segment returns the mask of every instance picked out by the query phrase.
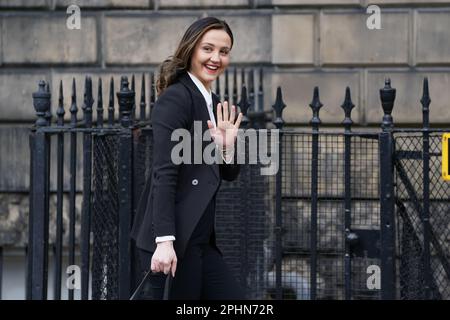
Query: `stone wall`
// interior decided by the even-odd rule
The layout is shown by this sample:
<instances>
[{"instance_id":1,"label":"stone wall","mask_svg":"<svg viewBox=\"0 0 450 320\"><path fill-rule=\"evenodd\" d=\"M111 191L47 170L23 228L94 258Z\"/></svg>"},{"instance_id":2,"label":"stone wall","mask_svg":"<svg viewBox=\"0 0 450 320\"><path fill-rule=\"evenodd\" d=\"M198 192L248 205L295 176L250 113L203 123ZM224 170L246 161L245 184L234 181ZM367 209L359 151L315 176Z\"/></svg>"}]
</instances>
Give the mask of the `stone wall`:
<instances>
[{"instance_id":1,"label":"stone wall","mask_svg":"<svg viewBox=\"0 0 450 320\"><path fill-rule=\"evenodd\" d=\"M450 113L446 112L446 102L449 98L450 36L450 1L377 1L381 8L381 30L369 30L366 25L366 2L351 0L305 1L299 0L247 1L243 0L225 1L138 0L118 1L109 0L85 1L42 0L38 1L3 0L0 4L1 35L0 40L0 109L2 122L31 122L35 117L30 94L37 89L37 79L47 79L56 87L60 79L88 73L105 77L123 72L143 72L156 68L161 61L172 53L187 25L203 15L213 15L227 20L235 34L235 43L232 53L232 64L239 66L263 65L270 85L265 88L267 96L273 97L276 86L282 85L287 102L286 119L291 124L307 123L310 117L307 105L311 99L313 86L320 85L322 102L326 105L322 110L322 119L328 123L340 123L343 113L338 107L343 99L345 86L350 86L355 104L354 120L360 125L378 125L382 114L377 93L385 76L391 76L393 85L398 89L397 102L393 113L396 123L418 123L422 119L418 104L422 78L426 75L430 77L432 103L431 122L443 124L450 124ZM65 26L68 15L65 10L69 4L78 4L81 10L81 30L70 30ZM265 108L270 109L273 99L267 98Z\"/></svg>"},{"instance_id":2,"label":"stone wall","mask_svg":"<svg viewBox=\"0 0 450 320\"><path fill-rule=\"evenodd\" d=\"M29 198L27 194L0 194L0 218L2 222L0 225L0 245L8 247L25 247L28 243ZM49 241L52 245L56 243L56 195L52 194L50 197ZM69 243L69 195L64 193L63 204L63 244ZM82 195L76 197L75 217L76 221L75 228L75 234L79 236L80 230Z\"/></svg>"}]
</instances>

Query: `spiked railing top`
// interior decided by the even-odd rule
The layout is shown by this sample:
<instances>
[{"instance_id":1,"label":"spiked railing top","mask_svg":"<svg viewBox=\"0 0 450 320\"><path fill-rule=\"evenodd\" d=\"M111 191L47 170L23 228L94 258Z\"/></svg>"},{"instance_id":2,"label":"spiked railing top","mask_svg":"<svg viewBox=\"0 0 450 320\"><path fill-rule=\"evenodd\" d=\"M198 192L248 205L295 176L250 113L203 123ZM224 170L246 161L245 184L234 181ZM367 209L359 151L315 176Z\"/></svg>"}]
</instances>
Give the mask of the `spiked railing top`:
<instances>
[{"instance_id":1,"label":"spiked railing top","mask_svg":"<svg viewBox=\"0 0 450 320\"><path fill-rule=\"evenodd\" d=\"M92 91L92 81L91 77L87 76L86 75L85 81L85 85L84 102L84 106L81 108L86 112L92 112L92 106L94 102Z\"/></svg>"},{"instance_id":2,"label":"spiked railing top","mask_svg":"<svg viewBox=\"0 0 450 320\"><path fill-rule=\"evenodd\" d=\"M62 126L64 121L64 116L65 112L64 107L63 88L62 80L60 80L59 95L58 103L58 107L56 112L57 116L57 124L60 126Z\"/></svg>"},{"instance_id":3,"label":"spiked railing top","mask_svg":"<svg viewBox=\"0 0 450 320\"><path fill-rule=\"evenodd\" d=\"M254 70L252 69L249 70L248 81L248 86L250 91L253 92L254 92Z\"/></svg>"},{"instance_id":4,"label":"spiked railing top","mask_svg":"<svg viewBox=\"0 0 450 320\"><path fill-rule=\"evenodd\" d=\"M134 92L135 92L135 76L136 75L132 74L131 87L131 91ZM132 118L135 119L135 114L136 108L135 99L133 100L132 111Z\"/></svg>"},{"instance_id":5,"label":"spiked railing top","mask_svg":"<svg viewBox=\"0 0 450 320\"><path fill-rule=\"evenodd\" d=\"M155 101L156 101L156 92L155 81L155 77L154 72L151 72L150 87L150 91L149 95L150 99L149 110L149 119L151 119L151 116Z\"/></svg>"},{"instance_id":6,"label":"spiked railing top","mask_svg":"<svg viewBox=\"0 0 450 320\"><path fill-rule=\"evenodd\" d=\"M281 87L277 87L276 98L274 105L272 107L275 111L275 118L273 122L275 126L279 129L281 129L284 123L282 116L283 109L287 106L286 105L283 101L282 96L282 92Z\"/></svg>"},{"instance_id":7,"label":"spiked railing top","mask_svg":"<svg viewBox=\"0 0 450 320\"><path fill-rule=\"evenodd\" d=\"M151 94L149 94L150 98L155 95L153 94L155 91L155 75L153 71L150 74L150 84L151 90L150 88Z\"/></svg>"},{"instance_id":8,"label":"spiked railing top","mask_svg":"<svg viewBox=\"0 0 450 320\"><path fill-rule=\"evenodd\" d=\"M109 100L108 111L108 126L113 126L114 120L114 79L115 78L111 77L110 82Z\"/></svg>"},{"instance_id":9,"label":"spiked railing top","mask_svg":"<svg viewBox=\"0 0 450 320\"><path fill-rule=\"evenodd\" d=\"M249 122L248 114L248 110L250 106L247 96L247 90L245 86L246 85L243 85L241 91L241 99L239 103L238 104L243 115L241 122L242 126L247 126Z\"/></svg>"},{"instance_id":10,"label":"spiked railing top","mask_svg":"<svg viewBox=\"0 0 450 320\"><path fill-rule=\"evenodd\" d=\"M237 96L238 98L237 91L237 70L238 69L234 68L233 77L233 87L232 96L233 104L236 105L237 103Z\"/></svg>"},{"instance_id":11,"label":"spiked railing top","mask_svg":"<svg viewBox=\"0 0 450 320\"><path fill-rule=\"evenodd\" d=\"M249 70L248 79L249 97L249 105L252 110L256 109L255 108L254 105L255 101L254 82L254 78L253 69L251 69Z\"/></svg>"},{"instance_id":12,"label":"spiked railing top","mask_svg":"<svg viewBox=\"0 0 450 320\"><path fill-rule=\"evenodd\" d=\"M314 128L316 128L320 125L321 121L319 117L319 112L321 108L324 105L320 102L319 93L319 88L316 86L314 89L313 98L312 102L309 105L313 112L313 116L310 122Z\"/></svg>"},{"instance_id":13,"label":"spiked railing top","mask_svg":"<svg viewBox=\"0 0 450 320\"><path fill-rule=\"evenodd\" d=\"M220 102L221 99L220 90L220 82L218 77L215 81L216 85L215 93L218 97Z\"/></svg>"},{"instance_id":14,"label":"spiked railing top","mask_svg":"<svg viewBox=\"0 0 450 320\"><path fill-rule=\"evenodd\" d=\"M84 113L84 122L86 126L86 127L90 127L92 124L92 106L94 102L93 96L92 93L92 79L88 76L86 76L85 81L84 104L82 108L82 109Z\"/></svg>"},{"instance_id":15,"label":"spiked railing top","mask_svg":"<svg viewBox=\"0 0 450 320\"><path fill-rule=\"evenodd\" d=\"M149 93L150 98L150 102L151 104L155 102L156 100L156 91L155 76L153 71L151 74L151 80L150 78L151 83L150 94Z\"/></svg>"},{"instance_id":16,"label":"spiked railing top","mask_svg":"<svg viewBox=\"0 0 450 320\"><path fill-rule=\"evenodd\" d=\"M228 101L229 99L229 90L228 77L229 79L228 68L225 72L225 80L224 97L224 101Z\"/></svg>"},{"instance_id":17,"label":"spiked railing top","mask_svg":"<svg viewBox=\"0 0 450 320\"><path fill-rule=\"evenodd\" d=\"M76 125L77 119L77 114L78 110L76 96L76 85L75 78L73 78L72 84L72 88L71 105L70 110L69 110L71 114L71 125L74 126Z\"/></svg>"},{"instance_id":18,"label":"spiked railing top","mask_svg":"<svg viewBox=\"0 0 450 320\"><path fill-rule=\"evenodd\" d=\"M103 79L99 78L98 87L97 110L97 124L99 127L103 127L103 111L104 113L102 94L102 80Z\"/></svg>"},{"instance_id":19,"label":"spiked railing top","mask_svg":"<svg viewBox=\"0 0 450 320\"><path fill-rule=\"evenodd\" d=\"M342 123L343 123L346 129L346 130L350 130L350 128L353 123L352 119L351 118L351 113L352 109L356 106L352 103L351 96L350 88L346 86L345 99L341 107L343 108L345 115L345 117Z\"/></svg>"},{"instance_id":20,"label":"spiked railing top","mask_svg":"<svg viewBox=\"0 0 450 320\"><path fill-rule=\"evenodd\" d=\"M422 105L423 119L423 127L428 129L429 125L429 106L431 102L430 96L429 92L428 79L429 78L425 77L423 83L423 93L422 97L420 101Z\"/></svg>"},{"instance_id":21,"label":"spiked railing top","mask_svg":"<svg viewBox=\"0 0 450 320\"><path fill-rule=\"evenodd\" d=\"M40 127L41 126L45 126L48 124L45 117L50 108L50 101L51 95L46 89L46 83L44 80L40 80L38 87L38 91L32 94L33 98L33 104L38 118L36 121L36 126Z\"/></svg>"},{"instance_id":22,"label":"spiked railing top","mask_svg":"<svg viewBox=\"0 0 450 320\"><path fill-rule=\"evenodd\" d=\"M83 97L81 108L77 104L77 96L76 79L72 77L72 84L70 108L66 111L64 107L64 89L62 81L60 81L59 92L56 111L57 121L54 122L60 125L64 125L64 118L67 112L70 112L70 126L73 127L80 125L84 127L92 127L93 123L94 111L97 120L96 125L103 128L103 123L108 119L108 126L112 127L114 125L115 109L115 93L117 93L119 108L119 120L122 124L122 116L130 116L131 123L135 120L131 117L133 111L132 107L140 108L141 113L140 120L145 120L146 115L151 119L151 111L156 95L154 76L153 71L150 74L152 80L149 88L145 88L145 73L142 78L142 86L140 104L135 99L135 91L130 88L130 84L127 77L122 77L120 83L120 90L115 90L113 76L110 79L108 106L103 105L103 80L98 77L98 84L97 101L94 97L93 90L92 77L86 76L84 80ZM263 100L262 83L262 72L260 69L260 73L259 93L255 92L257 81L255 77L254 69L245 74L245 69L241 68L240 69L234 68L234 79L235 85L231 87L232 83L227 81L229 70L225 75L225 79L224 83L217 82L218 91L220 91L220 86L225 85L225 93L232 90L235 101L226 100L239 107L246 117L253 103L261 104ZM52 111L50 90L49 86L45 81L41 81L40 88L33 96L35 101L37 117L36 123L40 126L45 126L50 125L51 113ZM146 114L146 100L145 93L151 90L150 99L150 114ZM242 76L244 78L242 90L237 89L237 76ZM81 123L77 118L78 109L82 110ZM105 109L109 109L106 120ZM239 70L243 71L241 75L236 75ZM245 84L245 77L247 77L247 87ZM244 116L243 122L247 121ZM260 111L258 107L256 111ZM96 103L95 107L92 105Z\"/></svg>"},{"instance_id":23,"label":"spiked railing top","mask_svg":"<svg viewBox=\"0 0 450 320\"><path fill-rule=\"evenodd\" d=\"M49 107L47 111L46 110L45 116L44 116L47 121L48 126L49 125L51 124L52 112L51 100L50 98ZM49 82L47 82L45 88L47 93L51 96L50 91L51 93Z\"/></svg>"},{"instance_id":24,"label":"spiked railing top","mask_svg":"<svg viewBox=\"0 0 450 320\"><path fill-rule=\"evenodd\" d=\"M260 68L259 73L259 79L258 96L258 111L263 111L264 109L263 92L263 70L264 69Z\"/></svg>"},{"instance_id":25,"label":"spiked railing top","mask_svg":"<svg viewBox=\"0 0 450 320\"><path fill-rule=\"evenodd\" d=\"M140 120L145 120L145 107L146 109L145 96L145 78L144 74L142 74L141 87L141 91L140 110Z\"/></svg>"}]
</instances>

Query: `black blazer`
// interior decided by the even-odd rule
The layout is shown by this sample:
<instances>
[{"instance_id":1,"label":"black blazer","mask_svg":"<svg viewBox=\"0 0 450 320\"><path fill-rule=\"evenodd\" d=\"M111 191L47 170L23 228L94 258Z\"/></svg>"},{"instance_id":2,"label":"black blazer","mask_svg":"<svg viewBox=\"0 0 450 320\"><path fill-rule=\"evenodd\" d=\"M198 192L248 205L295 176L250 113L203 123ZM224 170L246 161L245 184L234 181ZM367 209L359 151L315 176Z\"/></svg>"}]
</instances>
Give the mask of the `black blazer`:
<instances>
[{"instance_id":1,"label":"black blazer","mask_svg":"<svg viewBox=\"0 0 450 320\"><path fill-rule=\"evenodd\" d=\"M207 122L210 118L204 97L186 72L179 76L178 80L167 88L156 101L152 113L153 143L153 160L151 176L146 183L138 205L131 233L131 237L136 240L136 247L152 252L156 249L155 236L174 235L176 239L174 246L178 259L182 257L190 237L207 206L220 186L222 178L228 181L236 179L240 169L237 163L237 151L235 152L234 163L228 164L207 164L203 163L199 164L174 164L171 160L171 150L179 141L171 141L172 130L179 128L184 128L191 131L192 138L194 130L193 120L202 120L202 134L208 129ZM219 100L213 93L214 116L216 117L216 107ZM202 143L202 151L212 140ZM192 139L191 139L192 155L194 151Z\"/></svg>"}]
</instances>

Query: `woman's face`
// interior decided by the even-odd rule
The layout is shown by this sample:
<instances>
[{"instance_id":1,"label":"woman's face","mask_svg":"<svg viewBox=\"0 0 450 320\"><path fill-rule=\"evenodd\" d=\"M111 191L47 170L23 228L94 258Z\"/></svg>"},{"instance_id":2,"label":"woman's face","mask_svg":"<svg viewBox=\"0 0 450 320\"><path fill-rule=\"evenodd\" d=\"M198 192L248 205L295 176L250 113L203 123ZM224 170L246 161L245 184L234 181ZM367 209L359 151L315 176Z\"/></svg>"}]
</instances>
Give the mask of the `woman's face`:
<instances>
[{"instance_id":1,"label":"woman's face","mask_svg":"<svg viewBox=\"0 0 450 320\"><path fill-rule=\"evenodd\" d=\"M230 59L231 39L229 35L223 30L212 29L205 33L197 44L194 50L191 61L190 72L196 76L203 84L209 90L212 82L226 69L229 64Z\"/></svg>"}]
</instances>

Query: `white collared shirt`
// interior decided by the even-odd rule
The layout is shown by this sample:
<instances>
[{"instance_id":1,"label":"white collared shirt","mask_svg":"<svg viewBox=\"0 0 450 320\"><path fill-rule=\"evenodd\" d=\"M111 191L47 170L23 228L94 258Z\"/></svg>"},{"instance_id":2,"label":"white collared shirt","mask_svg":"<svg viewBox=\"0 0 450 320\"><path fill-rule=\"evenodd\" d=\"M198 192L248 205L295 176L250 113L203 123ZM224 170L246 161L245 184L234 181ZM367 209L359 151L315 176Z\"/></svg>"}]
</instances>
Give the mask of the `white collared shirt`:
<instances>
[{"instance_id":1,"label":"white collared shirt","mask_svg":"<svg viewBox=\"0 0 450 320\"><path fill-rule=\"evenodd\" d=\"M205 100L210 118L215 128L217 126L214 115L213 108L212 95L211 91L208 91L203 84L196 76L189 72L188 73L189 75L192 80L202 94Z\"/></svg>"}]
</instances>

